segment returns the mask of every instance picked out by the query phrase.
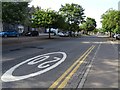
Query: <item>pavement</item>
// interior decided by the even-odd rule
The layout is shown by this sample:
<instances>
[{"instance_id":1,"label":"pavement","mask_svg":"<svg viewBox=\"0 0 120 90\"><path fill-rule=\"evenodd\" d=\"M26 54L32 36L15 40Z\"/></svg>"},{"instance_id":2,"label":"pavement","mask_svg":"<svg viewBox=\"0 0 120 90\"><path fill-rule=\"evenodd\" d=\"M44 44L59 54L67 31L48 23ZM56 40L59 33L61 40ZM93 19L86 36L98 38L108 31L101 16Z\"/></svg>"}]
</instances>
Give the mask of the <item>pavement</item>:
<instances>
[{"instance_id":1,"label":"pavement","mask_svg":"<svg viewBox=\"0 0 120 90\"><path fill-rule=\"evenodd\" d=\"M83 88L83 90L88 88L93 90L100 89L116 90L119 88L118 81L118 71L119 71L118 67L119 51L118 52L119 46L119 41L113 41L107 40L109 39L105 37L89 36L84 36L80 38L70 38L68 37L64 38L53 37L57 39L46 39L46 37L40 38L39 37L27 38L24 39L24 37L19 38L19 40L15 40L14 38L10 38L9 40L5 38L4 40L3 53L3 65L2 63L3 69L3 73L4 73L11 67L29 58L33 57L37 55L53 52L57 52L59 51L64 52L68 55L67 56L66 60L61 64L55 68L47 72L37 76L29 78L19 81L5 83L5 82L2 83L3 88L38 88L45 89L45 90L51 86L58 78L59 80L62 75L65 75L62 73L68 73L66 74L69 76L63 77L61 78L64 78L60 83L66 84L63 82L67 82L67 85L63 88L73 89L77 89ZM39 70L37 69L33 69L37 67L34 64L33 66L29 68L29 67L23 65L23 66L17 69L16 70L13 75L17 75L17 76L21 75L25 75L27 72L24 71L31 71L28 73L34 72L34 70ZM73 63L83 56L83 54L92 45L95 46L90 52L87 56L87 53L84 55L83 59L80 59L81 60L83 60L83 63L80 62L82 61L78 61L81 63L79 67L79 65L73 66L76 68L71 69L70 73L65 72L68 68L70 71L70 67L74 64ZM58 53L56 57L62 57ZM63 86L65 85L59 85L59 87ZM10 41L12 44L9 45ZM16 41L15 43L13 42Z\"/></svg>"},{"instance_id":2,"label":"pavement","mask_svg":"<svg viewBox=\"0 0 120 90\"><path fill-rule=\"evenodd\" d=\"M119 88L118 85L118 50L113 47L112 48L112 44L106 44L108 43L102 44L102 42L99 46L99 48L97 49L95 57L93 59L92 66L87 77L85 82L83 88ZM106 52L107 54L104 57L104 55Z\"/></svg>"},{"instance_id":3,"label":"pavement","mask_svg":"<svg viewBox=\"0 0 120 90\"><path fill-rule=\"evenodd\" d=\"M40 34L39 36L29 37L31 36L26 36L14 37L0 38L2 39L1 42L2 40L2 45L13 45L17 44L26 43L37 41L43 40L41 41L49 39L48 38L48 34ZM51 38L58 38L52 34L51 33Z\"/></svg>"}]
</instances>

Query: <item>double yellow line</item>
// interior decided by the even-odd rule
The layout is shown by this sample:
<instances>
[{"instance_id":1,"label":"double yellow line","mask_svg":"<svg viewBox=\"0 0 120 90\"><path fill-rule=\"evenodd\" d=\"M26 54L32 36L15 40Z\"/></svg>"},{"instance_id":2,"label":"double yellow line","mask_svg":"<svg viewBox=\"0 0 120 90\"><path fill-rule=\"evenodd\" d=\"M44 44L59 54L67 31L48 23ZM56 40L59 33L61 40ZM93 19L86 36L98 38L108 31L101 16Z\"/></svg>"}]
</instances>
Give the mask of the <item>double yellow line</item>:
<instances>
[{"instance_id":1,"label":"double yellow line","mask_svg":"<svg viewBox=\"0 0 120 90\"><path fill-rule=\"evenodd\" d=\"M93 44L82 56L78 58L78 60L73 63L72 66L69 67L57 80L50 86L48 90L53 90L55 88L59 89L59 90L65 87L70 79L73 75L78 69L83 62L91 52L95 47Z\"/></svg>"}]
</instances>

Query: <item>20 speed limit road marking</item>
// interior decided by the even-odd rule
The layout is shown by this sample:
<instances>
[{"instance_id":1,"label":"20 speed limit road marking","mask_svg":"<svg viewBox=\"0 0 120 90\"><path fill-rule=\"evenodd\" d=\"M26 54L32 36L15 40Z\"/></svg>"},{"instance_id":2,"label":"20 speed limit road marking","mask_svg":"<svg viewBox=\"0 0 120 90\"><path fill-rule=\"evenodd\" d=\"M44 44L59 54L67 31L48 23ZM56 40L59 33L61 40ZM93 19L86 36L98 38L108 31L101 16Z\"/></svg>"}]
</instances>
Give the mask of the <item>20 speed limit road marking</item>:
<instances>
[{"instance_id":1,"label":"20 speed limit road marking","mask_svg":"<svg viewBox=\"0 0 120 90\"><path fill-rule=\"evenodd\" d=\"M58 78L49 88L49 90L51 90L55 88L61 89L65 87L70 79L73 75L78 69L83 62L91 52L95 47L93 44L82 56L78 58L78 60L73 63L72 66L71 66Z\"/></svg>"},{"instance_id":2,"label":"20 speed limit road marking","mask_svg":"<svg viewBox=\"0 0 120 90\"><path fill-rule=\"evenodd\" d=\"M32 58L26 60L12 67L8 70L1 76L1 80L4 82L10 82L22 80L32 77L42 74L56 67L61 64L65 60L67 56L65 52L50 52L52 53L48 53L36 56ZM21 67L25 69L26 69L27 66L28 68L25 72L27 73L23 75L17 75L17 76L13 74L14 72L20 70L17 68L21 68ZM33 66L34 70L33 71L34 72L28 73L29 71L28 69ZM34 67L34 65L39 65L36 67ZM35 71L35 69L36 69L38 70ZM24 71L23 69L22 71ZM61 56L58 56L59 55Z\"/></svg>"}]
</instances>

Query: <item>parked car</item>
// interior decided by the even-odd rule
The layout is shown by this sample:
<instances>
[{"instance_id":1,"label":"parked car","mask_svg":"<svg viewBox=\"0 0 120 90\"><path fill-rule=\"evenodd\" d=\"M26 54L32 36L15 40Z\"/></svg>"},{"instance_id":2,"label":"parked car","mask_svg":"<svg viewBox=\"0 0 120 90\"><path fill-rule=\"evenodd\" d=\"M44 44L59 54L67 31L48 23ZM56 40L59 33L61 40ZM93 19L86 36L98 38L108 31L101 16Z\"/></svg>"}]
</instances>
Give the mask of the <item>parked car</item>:
<instances>
[{"instance_id":1,"label":"parked car","mask_svg":"<svg viewBox=\"0 0 120 90\"><path fill-rule=\"evenodd\" d=\"M20 36L19 32L15 30L10 30L6 31L2 31L0 32L0 36L5 37L16 36L16 37Z\"/></svg>"},{"instance_id":2,"label":"parked car","mask_svg":"<svg viewBox=\"0 0 120 90\"><path fill-rule=\"evenodd\" d=\"M116 39L120 39L120 34L115 34L113 37Z\"/></svg>"},{"instance_id":3,"label":"parked car","mask_svg":"<svg viewBox=\"0 0 120 90\"><path fill-rule=\"evenodd\" d=\"M70 35L66 32L60 32L56 35L63 37L66 37Z\"/></svg>"},{"instance_id":4,"label":"parked car","mask_svg":"<svg viewBox=\"0 0 120 90\"><path fill-rule=\"evenodd\" d=\"M39 34L39 32L37 31L30 31L26 33L25 32L25 36L38 36Z\"/></svg>"}]
</instances>

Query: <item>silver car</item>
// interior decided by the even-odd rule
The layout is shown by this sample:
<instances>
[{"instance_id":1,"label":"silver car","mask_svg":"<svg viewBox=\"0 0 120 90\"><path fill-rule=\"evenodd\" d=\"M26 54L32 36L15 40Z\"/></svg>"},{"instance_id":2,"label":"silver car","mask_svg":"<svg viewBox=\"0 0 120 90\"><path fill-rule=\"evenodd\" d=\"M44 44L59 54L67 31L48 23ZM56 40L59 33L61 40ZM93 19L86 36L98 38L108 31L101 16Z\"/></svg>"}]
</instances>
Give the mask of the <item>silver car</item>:
<instances>
[{"instance_id":1,"label":"silver car","mask_svg":"<svg viewBox=\"0 0 120 90\"><path fill-rule=\"evenodd\" d=\"M66 32L60 32L59 31L58 36L65 37L66 37L70 35Z\"/></svg>"},{"instance_id":2,"label":"silver car","mask_svg":"<svg viewBox=\"0 0 120 90\"><path fill-rule=\"evenodd\" d=\"M118 40L119 38L120 40L120 34L115 34L113 37Z\"/></svg>"}]
</instances>

